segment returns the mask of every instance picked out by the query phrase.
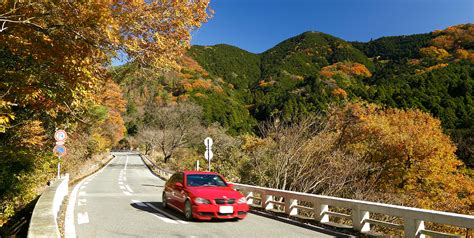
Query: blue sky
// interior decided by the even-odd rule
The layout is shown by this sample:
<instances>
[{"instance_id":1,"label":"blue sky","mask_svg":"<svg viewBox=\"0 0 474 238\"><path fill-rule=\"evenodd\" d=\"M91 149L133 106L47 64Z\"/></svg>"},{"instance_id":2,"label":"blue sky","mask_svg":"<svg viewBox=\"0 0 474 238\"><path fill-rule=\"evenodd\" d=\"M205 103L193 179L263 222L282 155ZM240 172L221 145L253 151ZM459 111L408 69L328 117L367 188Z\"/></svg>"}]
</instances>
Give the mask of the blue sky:
<instances>
[{"instance_id":1,"label":"blue sky","mask_svg":"<svg viewBox=\"0 0 474 238\"><path fill-rule=\"evenodd\" d=\"M283 40L306 31L321 31L351 41L366 41L384 36L401 35L430 32L436 29L443 29L449 26L464 23L474 23L474 0L211 0L211 6L215 12L214 17L193 33L192 44L205 45L211 45L223 43L234 45L254 53L262 52L272 47Z\"/></svg>"}]
</instances>

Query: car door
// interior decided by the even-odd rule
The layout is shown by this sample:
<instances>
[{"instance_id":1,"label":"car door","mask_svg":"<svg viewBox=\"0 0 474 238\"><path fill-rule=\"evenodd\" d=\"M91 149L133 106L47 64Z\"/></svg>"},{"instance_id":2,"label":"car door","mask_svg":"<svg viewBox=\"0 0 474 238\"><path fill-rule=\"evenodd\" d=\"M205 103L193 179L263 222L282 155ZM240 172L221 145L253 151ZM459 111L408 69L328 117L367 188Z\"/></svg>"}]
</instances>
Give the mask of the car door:
<instances>
[{"instance_id":1,"label":"car door","mask_svg":"<svg viewBox=\"0 0 474 238\"><path fill-rule=\"evenodd\" d=\"M174 205L179 209L183 211L184 211L184 204L186 199L186 195L184 189L184 174L183 173L179 173L176 178L176 180L173 184L174 191L173 192L174 198L173 198L175 203L172 205ZM183 186L183 187L179 187L174 184L178 182L181 183Z\"/></svg>"},{"instance_id":2,"label":"car door","mask_svg":"<svg viewBox=\"0 0 474 238\"><path fill-rule=\"evenodd\" d=\"M174 197L173 192L174 194L174 189L173 189L175 185L176 179L178 175L179 174L173 174L168 180L165 185L165 194L167 199L167 203L171 205L175 206L174 203L175 205Z\"/></svg>"}]
</instances>

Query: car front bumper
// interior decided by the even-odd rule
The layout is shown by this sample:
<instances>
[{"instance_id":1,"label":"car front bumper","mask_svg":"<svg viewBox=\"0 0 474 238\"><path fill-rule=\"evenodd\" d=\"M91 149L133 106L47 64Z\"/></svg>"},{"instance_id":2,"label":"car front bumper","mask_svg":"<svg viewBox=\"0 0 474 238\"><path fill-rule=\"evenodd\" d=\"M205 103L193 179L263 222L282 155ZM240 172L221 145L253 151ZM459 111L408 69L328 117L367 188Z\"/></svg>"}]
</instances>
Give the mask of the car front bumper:
<instances>
[{"instance_id":1,"label":"car front bumper","mask_svg":"<svg viewBox=\"0 0 474 238\"><path fill-rule=\"evenodd\" d=\"M227 219L238 218L242 219L246 217L249 210L249 206L245 203L243 204L221 205L209 204L205 204L193 205L193 214L194 218L201 220L209 220L214 218L221 219ZM223 214L219 212L219 207L221 206L232 206L233 208L233 213L227 213Z\"/></svg>"}]
</instances>

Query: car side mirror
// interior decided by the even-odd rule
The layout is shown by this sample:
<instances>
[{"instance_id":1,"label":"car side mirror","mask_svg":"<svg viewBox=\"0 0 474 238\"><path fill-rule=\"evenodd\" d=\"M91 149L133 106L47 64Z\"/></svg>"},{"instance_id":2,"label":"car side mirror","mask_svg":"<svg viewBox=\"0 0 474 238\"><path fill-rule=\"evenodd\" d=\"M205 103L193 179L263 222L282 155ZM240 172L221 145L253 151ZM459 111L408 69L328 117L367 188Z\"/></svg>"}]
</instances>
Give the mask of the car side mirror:
<instances>
[{"instance_id":1,"label":"car side mirror","mask_svg":"<svg viewBox=\"0 0 474 238\"><path fill-rule=\"evenodd\" d=\"M177 188L183 188L184 187L182 183L178 182L176 182L175 185Z\"/></svg>"}]
</instances>

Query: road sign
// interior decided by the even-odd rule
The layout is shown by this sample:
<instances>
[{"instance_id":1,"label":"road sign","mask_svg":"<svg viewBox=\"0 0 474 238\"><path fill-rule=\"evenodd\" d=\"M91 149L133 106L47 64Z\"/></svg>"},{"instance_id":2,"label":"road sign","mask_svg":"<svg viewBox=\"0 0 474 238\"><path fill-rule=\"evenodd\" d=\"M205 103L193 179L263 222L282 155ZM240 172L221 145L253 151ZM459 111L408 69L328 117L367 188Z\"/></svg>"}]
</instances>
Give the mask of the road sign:
<instances>
[{"instance_id":1,"label":"road sign","mask_svg":"<svg viewBox=\"0 0 474 238\"><path fill-rule=\"evenodd\" d=\"M67 153L66 147L63 145L56 145L53 150L53 153L59 157L62 157L66 155Z\"/></svg>"},{"instance_id":2,"label":"road sign","mask_svg":"<svg viewBox=\"0 0 474 238\"><path fill-rule=\"evenodd\" d=\"M213 143L213 142L212 138L208 137L206 139L205 137L204 143L206 146L207 147L212 147Z\"/></svg>"},{"instance_id":3,"label":"road sign","mask_svg":"<svg viewBox=\"0 0 474 238\"><path fill-rule=\"evenodd\" d=\"M213 152L210 150L206 150L205 155L206 160L210 161L211 159L212 161L213 156Z\"/></svg>"},{"instance_id":4,"label":"road sign","mask_svg":"<svg viewBox=\"0 0 474 238\"><path fill-rule=\"evenodd\" d=\"M67 135L66 131L62 130L59 130L55 132L54 137L56 141L65 141L67 139Z\"/></svg>"}]
</instances>

